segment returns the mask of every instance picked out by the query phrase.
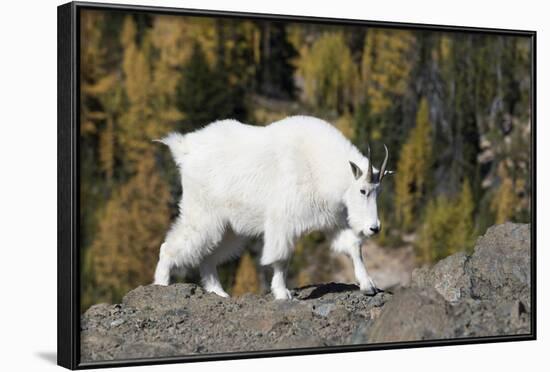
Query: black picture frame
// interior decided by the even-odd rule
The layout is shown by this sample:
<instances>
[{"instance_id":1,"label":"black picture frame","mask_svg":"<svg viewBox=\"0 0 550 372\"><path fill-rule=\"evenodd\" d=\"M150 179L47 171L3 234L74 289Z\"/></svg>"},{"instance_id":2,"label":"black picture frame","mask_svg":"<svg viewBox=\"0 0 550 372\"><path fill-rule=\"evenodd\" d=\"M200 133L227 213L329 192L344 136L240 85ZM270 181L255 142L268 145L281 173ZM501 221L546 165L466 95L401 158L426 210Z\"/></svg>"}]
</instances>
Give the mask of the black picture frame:
<instances>
[{"instance_id":1,"label":"black picture frame","mask_svg":"<svg viewBox=\"0 0 550 372\"><path fill-rule=\"evenodd\" d=\"M530 340L536 340L536 110L536 31L501 29L362 20L219 11L146 6L81 2L72 2L58 6L58 89L58 196L58 278L57 355L58 364L69 369L82 369L104 367L129 366L204 361L345 352L452 345L474 344ZM134 12L148 12L156 14L218 16L243 19L292 21L338 25L356 25L406 29L522 36L530 38L532 50L531 108L532 113L531 150L531 182L533 186L531 204L531 313L531 334L429 341L421 341L326 347L197 355L81 363L79 358L80 342L80 305L79 202L79 184L80 180L79 159L79 93L80 89L79 74L79 35L80 31L79 16L82 9Z\"/></svg>"}]
</instances>

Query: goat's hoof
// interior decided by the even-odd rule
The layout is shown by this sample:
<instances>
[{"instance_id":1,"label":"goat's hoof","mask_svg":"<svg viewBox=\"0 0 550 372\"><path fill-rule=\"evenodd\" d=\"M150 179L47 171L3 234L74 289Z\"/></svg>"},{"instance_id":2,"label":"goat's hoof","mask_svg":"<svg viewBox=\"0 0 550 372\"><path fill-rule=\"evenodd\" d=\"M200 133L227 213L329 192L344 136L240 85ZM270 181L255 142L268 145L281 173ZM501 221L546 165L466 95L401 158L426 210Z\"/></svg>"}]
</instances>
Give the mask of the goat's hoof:
<instances>
[{"instance_id":1,"label":"goat's hoof","mask_svg":"<svg viewBox=\"0 0 550 372\"><path fill-rule=\"evenodd\" d=\"M373 296L380 292L382 292L382 290L378 289L375 284L371 282L365 285L360 285L360 290L366 294L370 296Z\"/></svg>"},{"instance_id":2,"label":"goat's hoof","mask_svg":"<svg viewBox=\"0 0 550 372\"><path fill-rule=\"evenodd\" d=\"M292 299L292 295L290 291L288 289L284 288L279 288L277 289L273 289L272 291L274 296L276 300L288 300Z\"/></svg>"},{"instance_id":3,"label":"goat's hoof","mask_svg":"<svg viewBox=\"0 0 550 372\"><path fill-rule=\"evenodd\" d=\"M211 289L208 289L207 287L206 291L210 293L213 293L221 297L227 298L231 297L222 289L215 288Z\"/></svg>"}]
</instances>

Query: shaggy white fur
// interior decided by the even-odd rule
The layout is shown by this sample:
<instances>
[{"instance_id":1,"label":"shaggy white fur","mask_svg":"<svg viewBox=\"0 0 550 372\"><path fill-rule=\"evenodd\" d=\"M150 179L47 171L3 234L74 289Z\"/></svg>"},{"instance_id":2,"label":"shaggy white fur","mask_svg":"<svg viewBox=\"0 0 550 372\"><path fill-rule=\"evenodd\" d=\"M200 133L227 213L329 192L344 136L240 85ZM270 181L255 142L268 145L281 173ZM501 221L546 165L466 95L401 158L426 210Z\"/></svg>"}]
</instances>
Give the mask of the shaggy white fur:
<instances>
[{"instance_id":1,"label":"shaggy white fur","mask_svg":"<svg viewBox=\"0 0 550 372\"><path fill-rule=\"evenodd\" d=\"M216 266L240 254L247 238L263 235L264 243L261 259L261 265L272 265L274 272L271 288L276 299L290 299L291 295L285 284L286 268L297 238L313 229L327 231L333 238L332 248L336 251L348 254L353 262L357 279L362 290L375 293L376 288L366 269L361 256L361 241L380 229L376 201L380 189L378 183L368 183L365 176L369 160L360 153L335 127L317 118L296 115L263 127L247 125L234 120L217 121L197 131L183 135L172 133L160 141L169 147L180 171L183 193L179 206L180 214L169 231L160 249L160 255L155 274L155 284L169 285L171 269L199 267L205 290L227 296L218 279Z\"/></svg>"}]
</instances>

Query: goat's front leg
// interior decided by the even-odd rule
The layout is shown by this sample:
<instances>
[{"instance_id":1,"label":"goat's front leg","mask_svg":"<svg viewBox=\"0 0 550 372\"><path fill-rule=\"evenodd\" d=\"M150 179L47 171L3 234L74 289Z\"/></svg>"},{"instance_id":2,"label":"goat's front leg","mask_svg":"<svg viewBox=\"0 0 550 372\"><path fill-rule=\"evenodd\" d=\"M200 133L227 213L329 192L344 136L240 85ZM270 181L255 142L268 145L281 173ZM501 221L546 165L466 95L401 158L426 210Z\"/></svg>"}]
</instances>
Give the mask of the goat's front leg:
<instances>
[{"instance_id":1,"label":"goat's front leg","mask_svg":"<svg viewBox=\"0 0 550 372\"><path fill-rule=\"evenodd\" d=\"M351 259L353 264L355 276L359 284L361 291L365 291L366 293L371 295L375 294L379 291L374 282L368 273L366 266L363 260L361 249L361 239L350 229L345 229L336 234L332 242L332 249L336 252L346 253Z\"/></svg>"},{"instance_id":2,"label":"goat's front leg","mask_svg":"<svg viewBox=\"0 0 550 372\"><path fill-rule=\"evenodd\" d=\"M280 260L275 262L271 265L273 269L273 275L271 285L271 289L275 299L280 300L287 300L292 298L291 292L287 289L286 284L286 273L288 265L288 260Z\"/></svg>"}]
</instances>

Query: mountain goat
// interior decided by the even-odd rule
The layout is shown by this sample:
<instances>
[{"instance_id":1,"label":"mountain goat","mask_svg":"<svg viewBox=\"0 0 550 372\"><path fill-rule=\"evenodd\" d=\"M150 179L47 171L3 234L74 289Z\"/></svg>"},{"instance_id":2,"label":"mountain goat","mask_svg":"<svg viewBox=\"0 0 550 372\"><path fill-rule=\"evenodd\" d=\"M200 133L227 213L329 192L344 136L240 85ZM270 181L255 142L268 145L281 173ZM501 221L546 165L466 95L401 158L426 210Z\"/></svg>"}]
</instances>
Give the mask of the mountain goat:
<instances>
[{"instance_id":1,"label":"mountain goat","mask_svg":"<svg viewBox=\"0 0 550 372\"><path fill-rule=\"evenodd\" d=\"M286 269L296 241L302 234L315 230L326 231L331 238L331 249L350 255L360 289L370 294L378 292L375 284L367 272L361 253L361 241L381 230L377 212L377 198L383 176L392 172L386 170L388 151L379 171L372 167L369 153L367 158L334 127L325 121L313 117L292 116L264 127L247 125L234 120L217 121L201 129L184 135L173 133L160 140L169 147L179 169L183 191L179 206L180 215L173 224L160 248L159 260L155 272L154 284L169 285L171 270L198 267L205 290L224 297L228 296L220 284L216 266L240 254L248 238L263 236L263 248L260 262L273 268L271 287L275 299L291 299L291 294L285 284Z\"/></svg>"}]
</instances>

